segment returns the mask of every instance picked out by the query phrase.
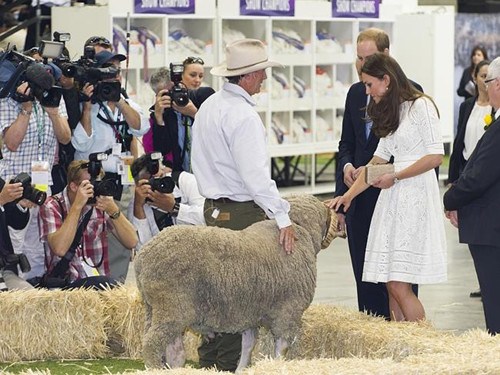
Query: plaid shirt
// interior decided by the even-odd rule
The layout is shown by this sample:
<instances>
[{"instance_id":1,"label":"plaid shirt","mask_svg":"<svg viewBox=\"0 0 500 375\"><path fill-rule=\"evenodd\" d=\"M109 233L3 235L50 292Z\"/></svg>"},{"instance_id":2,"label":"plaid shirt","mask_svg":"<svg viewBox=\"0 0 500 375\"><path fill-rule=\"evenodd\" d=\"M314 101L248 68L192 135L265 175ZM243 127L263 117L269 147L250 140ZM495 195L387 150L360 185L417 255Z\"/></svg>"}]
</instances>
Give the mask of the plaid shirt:
<instances>
[{"instance_id":1,"label":"plaid shirt","mask_svg":"<svg viewBox=\"0 0 500 375\"><path fill-rule=\"evenodd\" d=\"M36 99L33 103L33 111L30 117L27 131L23 140L16 151L10 151L4 143L2 150L3 158L0 162L0 176L4 179L8 179L17 175L23 171L31 175L32 162L40 160L48 161L51 169L53 165L57 151L57 141L51 121L48 115ZM15 101L11 98L0 99L0 131L2 135L12 124L18 117L21 110L21 104ZM59 107L59 114L63 117L67 117L66 107L62 98ZM49 184L52 184L51 174L49 169Z\"/></svg>"},{"instance_id":2,"label":"plaid shirt","mask_svg":"<svg viewBox=\"0 0 500 375\"><path fill-rule=\"evenodd\" d=\"M89 221L83 233L82 239L70 263L69 270L69 278L71 282L89 276L85 271L83 261L90 265L100 265L97 269L100 275L110 276L108 248L107 231L112 230L113 226L109 217L102 211L94 209ZM63 220L68 214L70 203L67 193L67 187L63 192L56 195L61 203L61 205L53 196L48 198L44 204L40 207L39 216L39 226L41 241L45 243L46 265L47 271L51 271L60 258L53 254L47 241L47 236L59 230L63 224ZM80 221L90 207L86 205L80 216ZM62 206L63 212L60 211Z\"/></svg>"}]
</instances>

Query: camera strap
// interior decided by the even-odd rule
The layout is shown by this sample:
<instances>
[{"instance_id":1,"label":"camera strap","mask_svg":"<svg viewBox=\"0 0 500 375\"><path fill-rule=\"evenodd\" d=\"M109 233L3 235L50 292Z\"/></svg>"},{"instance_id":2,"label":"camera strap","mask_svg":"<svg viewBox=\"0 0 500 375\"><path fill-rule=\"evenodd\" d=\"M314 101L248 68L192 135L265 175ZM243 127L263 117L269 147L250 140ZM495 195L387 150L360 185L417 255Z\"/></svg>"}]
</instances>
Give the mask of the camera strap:
<instances>
[{"instance_id":1,"label":"camera strap","mask_svg":"<svg viewBox=\"0 0 500 375\"><path fill-rule=\"evenodd\" d=\"M85 214L79 223L76 231L75 236L67 252L56 264L48 276L50 277L65 278L68 270L69 270L69 265L75 254L77 249L80 245L83 235L83 233L88 223L93 212L93 207L91 207ZM64 221L66 217L66 213L63 206L59 196L54 195L53 198L57 201L59 205L61 210L62 220ZM47 269L49 264L46 264Z\"/></svg>"},{"instance_id":2,"label":"camera strap","mask_svg":"<svg viewBox=\"0 0 500 375\"><path fill-rule=\"evenodd\" d=\"M112 116L107 106L103 102L98 102L100 108L106 117L102 116L101 111L98 112L97 117L98 119L107 124L110 125L114 133L116 142L122 145L122 151L129 151L129 137L131 141L131 135L127 134L128 128L128 124L125 120L115 121ZM118 108L118 116L122 115ZM120 129L120 125L122 128Z\"/></svg>"}]
</instances>

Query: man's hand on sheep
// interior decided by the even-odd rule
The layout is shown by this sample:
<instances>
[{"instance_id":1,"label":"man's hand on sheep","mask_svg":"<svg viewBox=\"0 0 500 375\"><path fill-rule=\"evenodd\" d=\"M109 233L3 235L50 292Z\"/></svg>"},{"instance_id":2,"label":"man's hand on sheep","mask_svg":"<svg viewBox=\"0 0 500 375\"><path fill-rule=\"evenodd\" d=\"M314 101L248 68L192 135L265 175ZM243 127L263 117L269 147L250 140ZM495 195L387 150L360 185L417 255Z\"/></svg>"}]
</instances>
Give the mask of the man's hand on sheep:
<instances>
[{"instance_id":1,"label":"man's hand on sheep","mask_svg":"<svg viewBox=\"0 0 500 375\"><path fill-rule=\"evenodd\" d=\"M280 245L282 245L284 250L287 254L291 254L293 251L294 243L296 239L295 235L295 231L291 225L280 229Z\"/></svg>"}]
</instances>

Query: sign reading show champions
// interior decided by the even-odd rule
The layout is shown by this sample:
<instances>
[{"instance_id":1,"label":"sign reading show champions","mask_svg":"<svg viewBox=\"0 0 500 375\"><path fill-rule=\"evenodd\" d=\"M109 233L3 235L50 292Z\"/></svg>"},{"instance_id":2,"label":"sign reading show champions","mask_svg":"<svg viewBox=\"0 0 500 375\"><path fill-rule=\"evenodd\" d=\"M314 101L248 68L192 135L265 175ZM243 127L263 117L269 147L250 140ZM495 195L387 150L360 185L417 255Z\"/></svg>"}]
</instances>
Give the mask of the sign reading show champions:
<instances>
[{"instance_id":1,"label":"sign reading show champions","mask_svg":"<svg viewBox=\"0 0 500 375\"><path fill-rule=\"evenodd\" d=\"M363 18L379 18L379 6L380 0L332 0L332 16L335 17Z\"/></svg>"},{"instance_id":2,"label":"sign reading show champions","mask_svg":"<svg viewBox=\"0 0 500 375\"><path fill-rule=\"evenodd\" d=\"M135 13L145 13L168 14L195 14L195 0L135 0Z\"/></svg>"},{"instance_id":3,"label":"sign reading show champions","mask_svg":"<svg viewBox=\"0 0 500 375\"><path fill-rule=\"evenodd\" d=\"M240 15L265 16L294 16L295 12L295 0L240 0Z\"/></svg>"}]
</instances>

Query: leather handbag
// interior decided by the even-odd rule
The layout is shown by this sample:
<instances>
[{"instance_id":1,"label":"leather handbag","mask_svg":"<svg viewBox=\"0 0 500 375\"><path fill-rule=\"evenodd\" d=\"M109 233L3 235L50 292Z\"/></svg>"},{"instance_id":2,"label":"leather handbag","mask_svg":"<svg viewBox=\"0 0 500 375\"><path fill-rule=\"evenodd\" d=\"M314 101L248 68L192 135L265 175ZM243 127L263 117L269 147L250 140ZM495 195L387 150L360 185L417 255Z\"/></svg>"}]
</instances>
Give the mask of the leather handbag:
<instances>
[{"instance_id":1,"label":"leather handbag","mask_svg":"<svg viewBox=\"0 0 500 375\"><path fill-rule=\"evenodd\" d=\"M385 174L394 174L395 172L394 165L392 164L386 163L388 164L370 164L366 165L365 182L370 185L375 181Z\"/></svg>"}]
</instances>

